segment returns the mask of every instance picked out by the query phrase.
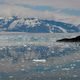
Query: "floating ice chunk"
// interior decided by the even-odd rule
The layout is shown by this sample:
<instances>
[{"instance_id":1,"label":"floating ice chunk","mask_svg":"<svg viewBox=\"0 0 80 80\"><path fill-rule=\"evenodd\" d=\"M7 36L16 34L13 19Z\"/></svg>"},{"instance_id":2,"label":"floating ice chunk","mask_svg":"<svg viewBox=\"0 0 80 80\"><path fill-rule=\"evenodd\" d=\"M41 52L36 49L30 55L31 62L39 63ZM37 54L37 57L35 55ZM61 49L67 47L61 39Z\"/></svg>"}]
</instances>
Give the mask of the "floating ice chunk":
<instances>
[{"instance_id":1,"label":"floating ice chunk","mask_svg":"<svg viewBox=\"0 0 80 80\"><path fill-rule=\"evenodd\" d=\"M61 77L58 79L61 80Z\"/></svg>"},{"instance_id":2,"label":"floating ice chunk","mask_svg":"<svg viewBox=\"0 0 80 80\"><path fill-rule=\"evenodd\" d=\"M24 45L25 48L27 45Z\"/></svg>"},{"instance_id":3,"label":"floating ice chunk","mask_svg":"<svg viewBox=\"0 0 80 80\"><path fill-rule=\"evenodd\" d=\"M38 62L45 63L47 61L44 59L35 59L31 60L34 62Z\"/></svg>"},{"instance_id":4,"label":"floating ice chunk","mask_svg":"<svg viewBox=\"0 0 80 80\"><path fill-rule=\"evenodd\" d=\"M50 51L53 53L54 53L54 51Z\"/></svg>"},{"instance_id":5,"label":"floating ice chunk","mask_svg":"<svg viewBox=\"0 0 80 80\"><path fill-rule=\"evenodd\" d=\"M78 77L78 75L73 75L73 77Z\"/></svg>"},{"instance_id":6,"label":"floating ice chunk","mask_svg":"<svg viewBox=\"0 0 80 80\"><path fill-rule=\"evenodd\" d=\"M3 50L3 48L0 48L0 50Z\"/></svg>"},{"instance_id":7,"label":"floating ice chunk","mask_svg":"<svg viewBox=\"0 0 80 80\"><path fill-rule=\"evenodd\" d=\"M69 71L71 69L69 68L64 68L61 70Z\"/></svg>"},{"instance_id":8,"label":"floating ice chunk","mask_svg":"<svg viewBox=\"0 0 80 80\"><path fill-rule=\"evenodd\" d=\"M72 64L69 66L73 67L77 65L76 64Z\"/></svg>"},{"instance_id":9,"label":"floating ice chunk","mask_svg":"<svg viewBox=\"0 0 80 80\"><path fill-rule=\"evenodd\" d=\"M74 69L73 65L71 68L72 69Z\"/></svg>"},{"instance_id":10,"label":"floating ice chunk","mask_svg":"<svg viewBox=\"0 0 80 80\"><path fill-rule=\"evenodd\" d=\"M28 49L27 47L27 50L31 50L30 46Z\"/></svg>"},{"instance_id":11,"label":"floating ice chunk","mask_svg":"<svg viewBox=\"0 0 80 80\"><path fill-rule=\"evenodd\" d=\"M22 67L21 71L25 71L24 67L23 69Z\"/></svg>"},{"instance_id":12,"label":"floating ice chunk","mask_svg":"<svg viewBox=\"0 0 80 80\"><path fill-rule=\"evenodd\" d=\"M76 62L80 62L80 60L76 60Z\"/></svg>"},{"instance_id":13,"label":"floating ice chunk","mask_svg":"<svg viewBox=\"0 0 80 80\"><path fill-rule=\"evenodd\" d=\"M13 78L13 76L9 76L9 78Z\"/></svg>"}]
</instances>

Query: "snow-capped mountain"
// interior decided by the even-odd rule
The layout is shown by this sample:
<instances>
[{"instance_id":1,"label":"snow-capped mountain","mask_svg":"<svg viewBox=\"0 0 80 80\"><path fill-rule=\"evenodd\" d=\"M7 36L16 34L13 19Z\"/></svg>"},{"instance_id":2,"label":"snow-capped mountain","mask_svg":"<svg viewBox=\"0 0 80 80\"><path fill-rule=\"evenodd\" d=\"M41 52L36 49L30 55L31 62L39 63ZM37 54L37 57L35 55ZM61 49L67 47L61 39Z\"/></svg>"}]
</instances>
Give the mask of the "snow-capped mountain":
<instances>
[{"instance_id":1,"label":"snow-capped mountain","mask_svg":"<svg viewBox=\"0 0 80 80\"><path fill-rule=\"evenodd\" d=\"M0 18L0 32L4 31L11 32L28 32L32 33L30 32L37 33L46 33L61 32L65 32L63 33L72 32L80 32L80 25L77 26L72 24L63 22L59 20L60 21L56 20L58 21L54 20L43 19L33 18L21 18L14 16L13 17L9 17L9 18L4 17Z\"/></svg>"}]
</instances>

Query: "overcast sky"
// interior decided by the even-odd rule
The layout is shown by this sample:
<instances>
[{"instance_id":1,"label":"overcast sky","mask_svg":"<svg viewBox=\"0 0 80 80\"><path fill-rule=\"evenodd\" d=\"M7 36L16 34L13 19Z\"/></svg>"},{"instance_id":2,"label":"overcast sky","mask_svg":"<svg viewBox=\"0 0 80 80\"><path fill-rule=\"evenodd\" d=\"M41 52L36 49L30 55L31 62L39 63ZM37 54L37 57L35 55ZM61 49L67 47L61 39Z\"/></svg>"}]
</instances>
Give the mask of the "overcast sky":
<instances>
[{"instance_id":1,"label":"overcast sky","mask_svg":"<svg viewBox=\"0 0 80 80\"><path fill-rule=\"evenodd\" d=\"M38 17L49 18L53 18L60 17L58 18L64 17L66 16L67 18L74 17L74 18L76 17L80 17L80 0L0 0L0 16L13 16L13 15L30 17Z\"/></svg>"}]
</instances>

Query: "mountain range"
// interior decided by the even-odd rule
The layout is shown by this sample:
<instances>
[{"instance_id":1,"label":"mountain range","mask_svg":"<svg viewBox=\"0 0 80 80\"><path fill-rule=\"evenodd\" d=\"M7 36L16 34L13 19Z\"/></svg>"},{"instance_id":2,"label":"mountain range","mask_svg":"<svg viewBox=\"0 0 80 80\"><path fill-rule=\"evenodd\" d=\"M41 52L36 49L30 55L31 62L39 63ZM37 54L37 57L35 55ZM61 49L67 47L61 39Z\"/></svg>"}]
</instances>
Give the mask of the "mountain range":
<instances>
[{"instance_id":1,"label":"mountain range","mask_svg":"<svg viewBox=\"0 0 80 80\"><path fill-rule=\"evenodd\" d=\"M2 31L7 32L22 32L37 33L67 33L80 32L80 23L79 25L75 25L71 23L65 23L64 21L52 20L45 19L31 18L22 18L15 16L13 16L8 18L4 17L0 17L0 32L4 32Z\"/></svg>"}]
</instances>

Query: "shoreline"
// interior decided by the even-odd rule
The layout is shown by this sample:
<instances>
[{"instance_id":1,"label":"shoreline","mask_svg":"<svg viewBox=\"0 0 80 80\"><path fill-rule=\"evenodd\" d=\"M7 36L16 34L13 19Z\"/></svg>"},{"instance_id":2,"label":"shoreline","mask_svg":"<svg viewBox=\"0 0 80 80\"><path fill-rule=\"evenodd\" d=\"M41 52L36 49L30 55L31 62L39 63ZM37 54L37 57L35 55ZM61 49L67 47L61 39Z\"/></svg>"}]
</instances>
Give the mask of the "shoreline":
<instances>
[{"instance_id":1,"label":"shoreline","mask_svg":"<svg viewBox=\"0 0 80 80\"><path fill-rule=\"evenodd\" d=\"M23 32L0 32L0 34L80 34L80 32L70 33L35 33Z\"/></svg>"}]
</instances>

